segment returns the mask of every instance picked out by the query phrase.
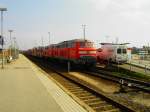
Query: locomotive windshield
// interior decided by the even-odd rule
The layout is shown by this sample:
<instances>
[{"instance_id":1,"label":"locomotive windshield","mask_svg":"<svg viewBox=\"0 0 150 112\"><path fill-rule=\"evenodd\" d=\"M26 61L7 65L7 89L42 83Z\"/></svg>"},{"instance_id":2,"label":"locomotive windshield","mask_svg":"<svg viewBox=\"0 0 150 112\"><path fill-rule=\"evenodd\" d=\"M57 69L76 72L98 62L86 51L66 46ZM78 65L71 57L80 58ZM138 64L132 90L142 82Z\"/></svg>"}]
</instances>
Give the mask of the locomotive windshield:
<instances>
[{"instance_id":1,"label":"locomotive windshield","mask_svg":"<svg viewBox=\"0 0 150 112\"><path fill-rule=\"evenodd\" d=\"M90 48L94 47L93 44L93 42L80 42L80 48L85 48L86 47Z\"/></svg>"},{"instance_id":2,"label":"locomotive windshield","mask_svg":"<svg viewBox=\"0 0 150 112\"><path fill-rule=\"evenodd\" d=\"M126 54L126 49L124 49L118 48L117 51L118 54Z\"/></svg>"}]
</instances>

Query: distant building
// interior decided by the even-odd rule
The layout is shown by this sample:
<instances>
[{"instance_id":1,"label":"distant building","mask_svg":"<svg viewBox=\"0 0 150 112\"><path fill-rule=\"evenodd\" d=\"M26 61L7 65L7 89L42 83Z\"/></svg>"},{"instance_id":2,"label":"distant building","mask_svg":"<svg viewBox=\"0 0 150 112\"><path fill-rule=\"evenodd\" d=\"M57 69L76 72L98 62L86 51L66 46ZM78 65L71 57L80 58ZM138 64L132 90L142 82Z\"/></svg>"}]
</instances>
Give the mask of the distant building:
<instances>
[{"instance_id":1,"label":"distant building","mask_svg":"<svg viewBox=\"0 0 150 112\"><path fill-rule=\"evenodd\" d=\"M144 59L142 60L147 59L148 51L146 50L141 49L140 51L139 49L139 53L138 53L140 57L140 59Z\"/></svg>"},{"instance_id":2,"label":"distant building","mask_svg":"<svg viewBox=\"0 0 150 112\"><path fill-rule=\"evenodd\" d=\"M135 56L139 57L139 59L150 60L150 47L149 46L143 46L142 48L132 47L132 54L134 54L134 58ZM133 57L132 57L133 58ZM137 59L138 59L138 58Z\"/></svg>"},{"instance_id":3,"label":"distant building","mask_svg":"<svg viewBox=\"0 0 150 112\"><path fill-rule=\"evenodd\" d=\"M133 47L132 48L132 54L138 54L138 53L140 49L141 48Z\"/></svg>"},{"instance_id":4,"label":"distant building","mask_svg":"<svg viewBox=\"0 0 150 112\"><path fill-rule=\"evenodd\" d=\"M150 47L148 46L142 46L144 47L142 49L149 52L147 53L150 54Z\"/></svg>"}]
</instances>

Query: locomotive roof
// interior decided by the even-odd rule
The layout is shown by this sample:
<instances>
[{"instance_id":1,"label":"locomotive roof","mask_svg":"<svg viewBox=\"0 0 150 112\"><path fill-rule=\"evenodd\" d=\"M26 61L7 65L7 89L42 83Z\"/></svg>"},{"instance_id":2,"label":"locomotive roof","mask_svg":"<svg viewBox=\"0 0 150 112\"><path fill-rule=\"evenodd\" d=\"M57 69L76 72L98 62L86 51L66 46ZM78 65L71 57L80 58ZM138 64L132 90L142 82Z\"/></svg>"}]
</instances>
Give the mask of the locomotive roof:
<instances>
[{"instance_id":1,"label":"locomotive roof","mask_svg":"<svg viewBox=\"0 0 150 112\"><path fill-rule=\"evenodd\" d=\"M59 43L54 45L55 46L60 45L66 43L79 42L92 42L92 41L85 39L86 40L82 39L75 39L71 40L63 41Z\"/></svg>"},{"instance_id":2,"label":"locomotive roof","mask_svg":"<svg viewBox=\"0 0 150 112\"><path fill-rule=\"evenodd\" d=\"M90 40L84 39L72 39L74 40L69 40L61 42L61 43L66 42L86 42L84 41L88 42L92 42Z\"/></svg>"},{"instance_id":3,"label":"locomotive roof","mask_svg":"<svg viewBox=\"0 0 150 112\"><path fill-rule=\"evenodd\" d=\"M65 41L55 44L51 44L47 46L40 46L36 47L38 49L41 48L39 49L51 47L55 47L65 43L74 42L92 42L92 41L85 39L86 40L82 39L72 39L74 40L69 40ZM34 48L33 47L33 49L34 49Z\"/></svg>"},{"instance_id":4,"label":"locomotive roof","mask_svg":"<svg viewBox=\"0 0 150 112\"><path fill-rule=\"evenodd\" d=\"M131 43L119 43L121 44L113 43L99 43L102 45L126 45Z\"/></svg>"}]
</instances>

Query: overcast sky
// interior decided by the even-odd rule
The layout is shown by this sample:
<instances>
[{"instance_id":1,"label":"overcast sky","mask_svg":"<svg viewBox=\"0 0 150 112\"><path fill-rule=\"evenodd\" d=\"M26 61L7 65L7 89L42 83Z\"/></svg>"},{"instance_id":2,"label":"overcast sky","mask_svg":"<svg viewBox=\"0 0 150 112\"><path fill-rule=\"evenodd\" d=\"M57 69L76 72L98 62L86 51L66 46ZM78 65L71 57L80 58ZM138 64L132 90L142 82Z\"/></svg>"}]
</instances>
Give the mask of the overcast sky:
<instances>
[{"instance_id":1,"label":"overcast sky","mask_svg":"<svg viewBox=\"0 0 150 112\"><path fill-rule=\"evenodd\" d=\"M142 46L143 44L147 45L150 41L150 0L0 0L0 7L7 7L8 11L4 13L4 33L8 44L9 38L8 29L14 29L13 37L16 37L20 48L22 49L26 49L41 45L41 37L43 37L44 43L46 46L48 43L48 32L51 32L51 43L55 43L70 39L79 38L83 38L82 28L81 24L86 24L86 38L92 40L97 43L109 41L110 42L115 42L117 37L119 40L119 42L129 42L132 44L129 46Z\"/></svg>"}]
</instances>

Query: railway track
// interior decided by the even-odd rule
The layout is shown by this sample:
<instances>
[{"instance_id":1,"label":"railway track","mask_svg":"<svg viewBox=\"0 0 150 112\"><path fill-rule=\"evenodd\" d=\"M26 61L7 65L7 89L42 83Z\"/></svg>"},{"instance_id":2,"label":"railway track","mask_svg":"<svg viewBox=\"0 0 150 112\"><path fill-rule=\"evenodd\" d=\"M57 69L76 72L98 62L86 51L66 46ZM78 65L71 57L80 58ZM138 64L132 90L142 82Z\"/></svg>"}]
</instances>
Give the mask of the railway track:
<instances>
[{"instance_id":1,"label":"railway track","mask_svg":"<svg viewBox=\"0 0 150 112\"><path fill-rule=\"evenodd\" d=\"M69 91L73 94L83 102L89 106L89 108L91 108L90 110L94 112L94 111L99 112L122 112L120 108L115 106L107 101L103 98L99 96L100 95L94 93L86 88L70 80L59 75L58 75L54 74L56 75L51 76L62 85Z\"/></svg>"},{"instance_id":2,"label":"railway track","mask_svg":"<svg viewBox=\"0 0 150 112\"><path fill-rule=\"evenodd\" d=\"M98 67L94 68L93 68L88 71L84 71L84 73L86 73L98 76L103 78L106 79L116 82L121 84L132 88L136 88L143 91L150 93L150 83L148 82L141 81L136 79L125 77L112 75L112 73L108 71L105 71Z\"/></svg>"},{"instance_id":3,"label":"railway track","mask_svg":"<svg viewBox=\"0 0 150 112\"><path fill-rule=\"evenodd\" d=\"M80 104L82 101L82 105L84 104L87 106L84 106L88 111L93 112L135 112L135 111L131 109L126 106L114 101L106 96L105 96L102 94L100 94L85 86L80 83L73 80L69 78L64 76L61 72L59 72L50 66L45 64L42 63L44 62L40 62L36 60L31 59L34 61L34 62L48 73L54 75L49 75L65 88L78 99L80 99Z\"/></svg>"}]
</instances>

